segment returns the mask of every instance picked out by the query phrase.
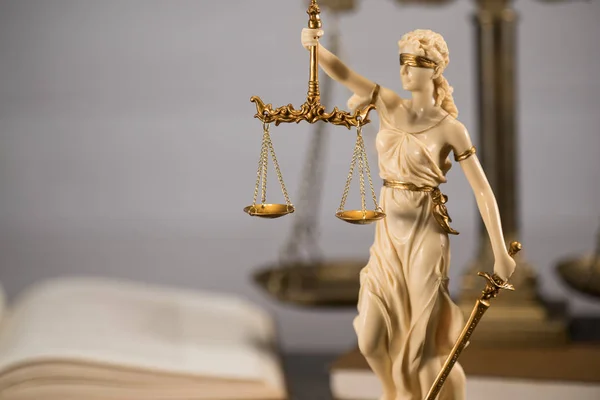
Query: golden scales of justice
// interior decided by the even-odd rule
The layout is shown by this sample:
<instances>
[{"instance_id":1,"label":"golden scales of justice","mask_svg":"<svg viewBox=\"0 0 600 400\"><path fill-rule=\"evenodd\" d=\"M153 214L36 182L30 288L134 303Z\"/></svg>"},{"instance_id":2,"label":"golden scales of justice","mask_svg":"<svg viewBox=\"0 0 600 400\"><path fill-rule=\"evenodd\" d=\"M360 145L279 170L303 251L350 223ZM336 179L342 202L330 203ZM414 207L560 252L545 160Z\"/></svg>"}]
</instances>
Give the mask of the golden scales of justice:
<instances>
[{"instance_id":1,"label":"golden scales of justice","mask_svg":"<svg viewBox=\"0 0 600 400\"><path fill-rule=\"evenodd\" d=\"M375 107L371 105L351 114L335 108L328 113L321 101L326 102L331 92L331 79L326 79L320 88L318 69L318 48L312 47L310 51L310 70L307 99L297 111L291 104L275 109L254 95L251 99L258 109L255 118L262 120L263 135L253 202L243 210L251 216L268 219L278 218L298 211L297 219L292 229L292 236L281 253L279 262L266 266L253 275L256 283L279 301L297 306L308 307L355 307L359 288L358 273L366 264L366 260L350 258L323 261L314 236L318 211L318 200L321 183L317 175L318 166L322 161L326 124L314 124L320 121L356 129L356 142L352 156L350 168L336 217L348 223L363 225L385 218L385 212L378 206L361 128L370 122L368 114ZM286 189L271 138L269 125L305 121L315 125L314 137L311 143L304 178L300 192L302 207L296 210ZM284 204L267 203L267 170L270 155L285 200ZM361 210L346 210L345 206L354 173L358 172L360 186ZM332 1L324 2L334 19L343 12L354 10L354 1ZM308 27L321 28L320 9L316 1L312 1L308 9L309 20ZM334 23L327 35L330 39L329 48L336 53L339 43L339 31ZM367 181L373 203L373 208L367 209ZM301 249L306 254L300 257Z\"/></svg>"},{"instance_id":2,"label":"golden scales of justice","mask_svg":"<svg viewBox=\"0 0 600 400\"><path fill-rule=\"evenodd\" d=\"M325 106L321 104L318 74L318 47L314 46L310 48L310 76L306 101L297 111L291 104L274 109L270 104L266 104L257 96L253 96L250 100L256 104L257 112L255 116L263 122L263 136L253 203L243 210L250 215L263 218L276 218L295 212L294 207L290 201L277 160L270 136L269 123L275 123L275 127L282 123L288 123L304 121L311 123L321 121L344 126L348 128L356 127L357 133L356 143L352 157L350 169L341 202L336 214L339 219L354 224L368 224L381 219L385 217L385 213L378 205L372 181L362 133L362 127L370 122L368 115L375 105L369 105L361 110L357 110L352 114L335 108L329 114L325 110ZM267 170L269 153L271 155L286 203L282 204L270 204L266 202L267 176ZM344 209L350 185L358 162L360 189L362 210L348 210ZM313 29L321 28L320 11L317 1L312 1L307 12L309 16L309 27ZM374 209L368 211L366 204L365 174L368 180L374 204ZM261 203L257 204L259 190L261 194Z\"/></svg>"}]
</instances>

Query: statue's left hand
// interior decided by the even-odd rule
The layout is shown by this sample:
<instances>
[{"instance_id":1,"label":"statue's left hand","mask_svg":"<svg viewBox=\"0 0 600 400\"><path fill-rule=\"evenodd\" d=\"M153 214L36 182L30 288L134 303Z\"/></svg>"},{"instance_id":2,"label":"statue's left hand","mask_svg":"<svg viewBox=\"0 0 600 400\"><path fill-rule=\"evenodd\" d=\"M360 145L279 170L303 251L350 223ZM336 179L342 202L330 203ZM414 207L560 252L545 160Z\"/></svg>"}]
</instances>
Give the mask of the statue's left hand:
<instances>
[{"instance_id":1,"label":"statue's left hand","mask_svg":"<svg viewBox=\"0 0 600 400\"><path fill-rule=\"evenodd\" d=\"M497 257L494 264L494 273L500 277L500 278L506 282L511 276L513 274L516 267L516 263L514 259L507 252L499 258Z\"/></svg>"}]
</instances>

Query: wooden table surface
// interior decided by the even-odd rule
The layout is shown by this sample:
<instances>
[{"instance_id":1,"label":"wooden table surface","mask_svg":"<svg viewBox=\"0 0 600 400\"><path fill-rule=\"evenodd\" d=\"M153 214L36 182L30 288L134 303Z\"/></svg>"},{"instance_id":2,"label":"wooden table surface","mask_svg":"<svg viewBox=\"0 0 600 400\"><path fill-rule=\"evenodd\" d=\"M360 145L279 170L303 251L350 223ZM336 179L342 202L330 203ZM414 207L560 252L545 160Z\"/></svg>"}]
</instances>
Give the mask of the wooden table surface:
<instances>
[{"instance_id":1,"label":"wooden table surface","mask_svg":"<svg viewBox=\"0 0 600 400\"><path fill-rule=\"evenodd\" d=\"M341 354L337 353L288 353L283 356L284 367L288 382L290 393L290 400L333 400L329 388L329 367L334 360ZM574 319L571 323L571 329L570 336L573 341L580 343L600 341L600 318L591 317L593 318L580 318Z\"/></svg>"}]
</instances>

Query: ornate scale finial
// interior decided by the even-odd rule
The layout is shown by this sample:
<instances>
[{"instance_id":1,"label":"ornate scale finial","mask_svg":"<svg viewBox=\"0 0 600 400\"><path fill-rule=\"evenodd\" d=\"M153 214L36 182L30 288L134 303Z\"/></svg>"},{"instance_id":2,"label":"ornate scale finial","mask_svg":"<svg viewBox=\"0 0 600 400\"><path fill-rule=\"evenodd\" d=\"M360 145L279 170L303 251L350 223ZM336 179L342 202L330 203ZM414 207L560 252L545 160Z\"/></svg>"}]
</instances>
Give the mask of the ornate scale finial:
<instances>
[{"instance_id":1,"label":"ornate scale finial","mask_svg":"<svg viewBox=\"0 0 600 400\"><path fill-rule=\"evenodd\" d=\"M309 16L309 25L308 23L309 28L314 29L320 29L322 26L320 18L320 10L319 6L316 1L317 0L312 0L310 5L307 11L307 13Z\"/></svg>"}]
</instances>

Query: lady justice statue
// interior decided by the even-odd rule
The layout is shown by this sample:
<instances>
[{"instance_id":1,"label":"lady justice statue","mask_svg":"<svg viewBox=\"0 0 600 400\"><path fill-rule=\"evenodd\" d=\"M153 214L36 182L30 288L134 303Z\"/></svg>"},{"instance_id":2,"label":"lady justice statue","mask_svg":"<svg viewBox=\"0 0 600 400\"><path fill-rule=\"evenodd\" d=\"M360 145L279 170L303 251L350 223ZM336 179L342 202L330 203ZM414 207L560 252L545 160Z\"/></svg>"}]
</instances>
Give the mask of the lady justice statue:
<instances>
[{"instance_id":1,"label":"lady justice statue","mask_svg":"<svg viewBox=\"0 0 600 400\"><path fill-rule=\"evenodd\" d=\"M461 311L450 299L448 289L448 270L450 262L449 234L458 234L449 224L451 220L445 206L447 197L440 192L439 185L446 183L446 174L451 166L450 153L461 166L474 192L480 212L490 238L495 258L494 273L506 282L515 269L515 263L505 244L496 200L479 162L467 130L456 118L458 114L452 95L452 89L442 74L449 63L449 51L442 36L429 30L418 30L405 34L399 42L400 77L404 89L411 92L411 99L403 99L392 90L381 86L350 69L333 54L318 43L323 30L305 28L301 35L303 47L319 46L319 66L334 80L344 85L354 93L348 102L350 108L355 109L371 104L375 105L380 121L380 127L376 139L380 177L384 180L380 195L381 206L388 217L377 222L375 238L368 263L361 271L358 316L353 320L360 350L382 383L384 400L422 400L436 378L462 329L464 321ZM438 398L442 400L461 400L465 398L465 376L459 365L454 365Z\"/></svg>"}]
</instances>

